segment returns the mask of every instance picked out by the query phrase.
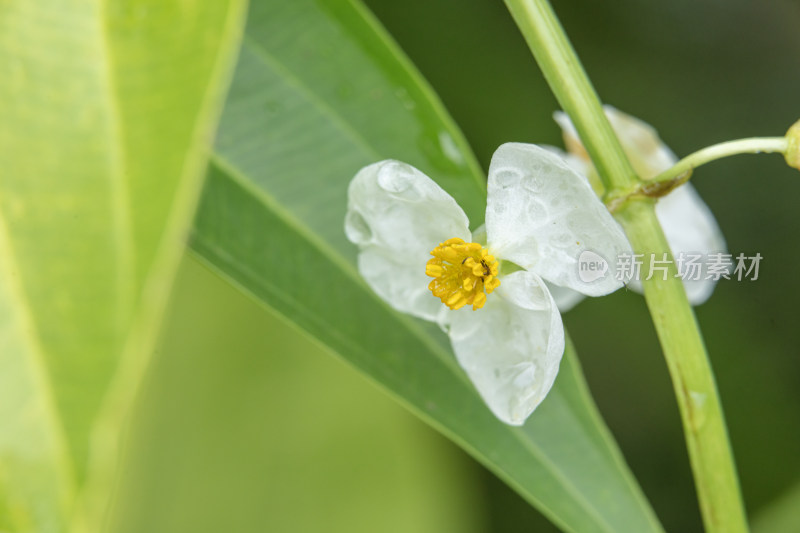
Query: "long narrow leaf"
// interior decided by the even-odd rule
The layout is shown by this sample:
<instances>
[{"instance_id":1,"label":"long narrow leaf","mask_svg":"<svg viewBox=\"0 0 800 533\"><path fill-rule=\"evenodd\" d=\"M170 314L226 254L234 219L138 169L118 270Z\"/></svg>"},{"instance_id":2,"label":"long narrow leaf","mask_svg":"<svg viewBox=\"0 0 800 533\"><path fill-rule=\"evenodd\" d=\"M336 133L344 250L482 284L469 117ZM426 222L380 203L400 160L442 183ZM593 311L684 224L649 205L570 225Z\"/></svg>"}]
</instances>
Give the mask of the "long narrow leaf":
<instances>
[{"instance_id":1,"label":"long narrow leaf","mask_svg":"<svg viewBox=\"0 0 800 533\"><path fill-rule=\"evenodd\" d=\"M0 530L44 533L84 528L94 531L108 492L109 467L114 464L114 436L148 355L165 296L182 250L181 241L191 221L212 136L243 24L244 1L132 0L127 1L3 0L0 9L0 345ZM88 489L85 502L78 494Z\"/></svg>"},{"instance_id":2,"label":"long narrow leaf","mask_svg":"<svg viewBox=\"0 0 800 533\"><path fill-rule=\"evenodd\" d=\"M359 4L343 0L325 2L257 0L252 6L242 53L222 121L216 149L192 239L192 247L204 261L259 300L278 311L380 384L399 400L487 465L560 526L569 531L644 532L661 530L590 399L571 346L553 392L522 429L503 425L490 414L453 358L445 337L435 329L390 310L359 278L354 263L355 250L342 233L347 184L359 167L383 158L403 159L431 175L465 207L474 227L481 223L485 195L482 175L462 137L428 87L369 14Z\"/></svg>"}]
</instances>

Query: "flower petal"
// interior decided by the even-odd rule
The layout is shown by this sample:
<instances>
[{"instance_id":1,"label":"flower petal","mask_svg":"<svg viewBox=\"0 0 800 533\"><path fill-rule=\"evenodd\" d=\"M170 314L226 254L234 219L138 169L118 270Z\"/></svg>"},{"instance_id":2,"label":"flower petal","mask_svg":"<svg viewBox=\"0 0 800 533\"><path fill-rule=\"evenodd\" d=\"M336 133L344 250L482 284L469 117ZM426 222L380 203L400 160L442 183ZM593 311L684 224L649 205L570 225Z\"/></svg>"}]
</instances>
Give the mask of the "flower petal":
<instances>
[{"instance_id":1,"label":"flower petal","mask_svg":"<svg viewBox=\"0 0 800 533\"><path fill-rule=\"evenodd\" d=\"M557 147L549 145L537 145L541 148L557 156L567 163L567 165L580 175L584 177L588 175L591 169L591 163L585 159L570 152L567 152Z\"/></svg>"},{"instance_id":2,"label":"flower petal","mask_svg":"<svg viewBox=\"0 0 800 533\"><path fill-rule=\"evenodd\" d=\"M441 242L454 237L470 240L467 217L452 197L428 177L414 167L397 161L387 160L367 166L358 172L351 182L348 191L348 209L345 221L345 231L349 240L358 245L361 251L358 262L359 271L373 290L397 310L434 321L443 305L427 289L430 279L424 271L432 249Z\"/></svg>"},{"instance_id":3,"label":"flower petal","mask_svg":"<svg viewBox=\"0 0 800 533\"><path fill-rule=\"evenodd\" d=\"M690 184L685 184L660 200L656 206L656 213L671 249L676 258L681 254L702 254L704 259L711 252L726 252L725 240L711 211ZM677 162L677 157L661 140L653 127L634 117L609 106L604 106L604 111L637 173L647 180L668 169ZM694 305L702 304L708 299L713 291L716 281L705 279L707 265L704 263L699 279L684 279L684 286L690 302ZM575 156L588 158L578 138L574 126L564 112L556 112L554 118L562 128L566 145ZM632 280L629 286L638 292L643 292L640 280Z\"/></svg>"},{"instance_id":4,"label":"flower petal","mask_svg":"<svg viewBox=\"0 0 800 533\"><path fill-rule=\"evenodd\" d=\"M621 228L592 190L587 180L557 156L538 146L527 144L510 143L502 145L495 153L490 164L486 220L487 234L490 250L496 257L508 260L536 273L548 281L593 296L609 294L623 285L614 276L617 257L631 253L630 246ZM601 276L591 280L579 277L579 259L588 253L607 267Z\"/></svg>"},{"instance_id":5,"label":"flower petal","mask_svg":"<svg viewBox=\"0 0 800 533\"><path fill-rule=\"evenodd\" d=\"M370 247L361 252L358 257L358 268L361 275L372 289L376 293L391 306L399 311L413 315L427 320L438 321L438 316L442 309L447 309L438 298L434 297L428 287L431 280L425 273L425 257L421 261L413 262L399 260L390 253L375 247Z\"/></svg>"},{"instance_id":6,"label":"flower petal","mask_svg":"<svg viewBox=\"0 0 800 533\"><path fill-rule=\"evenodd\" d=\"M670 168L677 160L673 152L664 144L653 127L646 123L611 106L605 105L603 109L626 154L637 173L645 179L653 178L658 174ZM588 156L569 117L563 112L555 112L554 117L555 121L561 126L566 146L570 153L589 161Z\"/></svg>"},{"instance_id":7,"label":"flower petal","mask_svg":"<svg viewBox=\"0 0 800 533\"><path fill-rule=\"evenodd\" d=\"M691 184L685 184L658 201L655 210L673 254L702 254L704 260L711 252L726 252L726 245L722 233L712 213ZM605 106L605 112L610 121L635 169L644 179L652 178L674 165L678 159L672 151L662 142L654 128L642 121L610 106ZM716 284L716 280L706 280L707 263L703 263L700 279L684 279L683 283L691 305L700 305L710 297ZM641 283L634 281L632 287L641 293Z\"/></svg>"},{"instance_id":8,"label":"flower petal","mask_svg":"<svg viewBox=\"0 0 800 533\"><path fill-rule=\"evenodd\" d=\"M463 308L452 313L449 333L457 359L492 412L503 422L513 425L521 425L547 394L553 385L564 349L564 332L560 315L541 278L528 271L518 271L502 278L501 284L488 299L484 307L476 311Z\"/></svg>"},{"instance_id":9,"label":"flower petal","mask_svg":"<svg viewBox=\"0 0 800 533\"><path fill-rule=\"evenodd\" d=\"M577 291L545 282L547 287L551 294L560 312L564 313L570 310L583 300L585 296Z\"/></svg>"}]
</instances>

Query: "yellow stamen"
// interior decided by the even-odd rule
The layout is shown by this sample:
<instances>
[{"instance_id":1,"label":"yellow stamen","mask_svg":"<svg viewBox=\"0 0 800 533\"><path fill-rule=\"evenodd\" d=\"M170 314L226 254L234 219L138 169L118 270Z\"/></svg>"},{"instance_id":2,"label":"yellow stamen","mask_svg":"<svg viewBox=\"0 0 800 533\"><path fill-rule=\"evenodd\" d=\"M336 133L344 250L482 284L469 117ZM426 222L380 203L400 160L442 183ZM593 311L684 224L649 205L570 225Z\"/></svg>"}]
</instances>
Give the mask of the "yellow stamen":
<instances>
[{"instance_id":1,"label":"yellow stamen","mask_svg":"<svg viewBox=\"0 0 800 533\"><path fill-rule=\"evenodd\" d=\"M489 254L487 249L476 243L467 243L459 238L453 238L442 243L431 252L433 258L428 261L426 267L426 274L434 279L427 287L451 309L458 309L466 305L472 305L474 311L484 306L488 295L501 284L497 277L498 269L498 262L495 257Z\"/></svg>"}]
</instances>

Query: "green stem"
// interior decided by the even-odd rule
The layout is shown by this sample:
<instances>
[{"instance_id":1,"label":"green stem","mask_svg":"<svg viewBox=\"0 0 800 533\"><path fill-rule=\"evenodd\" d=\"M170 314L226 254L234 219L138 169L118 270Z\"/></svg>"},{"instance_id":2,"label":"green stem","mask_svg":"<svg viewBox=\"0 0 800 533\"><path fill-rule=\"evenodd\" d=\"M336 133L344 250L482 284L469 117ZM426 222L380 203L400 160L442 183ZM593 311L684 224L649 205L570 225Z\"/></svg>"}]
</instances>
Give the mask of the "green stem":
<instances>
[{"instance_id":1,"label":"green stem","mask_svg":"<svg viewBox=\"0 0 800 533\"><path fill-rule=\"evenodd\" d=\"M672 263L667 280L655 276L643 282L645 295L673 382L679 406L705 527L709 533L740 533L748 530L723 414L714 379L700 331L682 284ZM605 117L596 94L551 8L546 0L505 0L507 5L558 100L573 122L611 196L628 191L640 183ZM653 199L640 197L621 206L617 215L625 228L634 250L649 259L653 253L662 254L670 249L655 214Z\"/></svg>"},{"instance_id":2,"label":"green stem","mask_svg":"<svg viewBox=\"0 0 800 533\"><path fill-rule=\"evenodd\" d=\"M747 153L786 153L789 143L786 137L768 137L766 138L749 138L730 141L710 146L697 151L682 159L672 167L647 182L651 183L671 181L692 170L706 163L729 156Z\"/></svg>"},{"instance_id":3,"label":"green stem","mask_svg":"<svg viewBox=\"0 0 800 533\"><path fill-rule=\"evenodd\" d=\"M598 97L559 22L546 0L504 0L527 42L547 81L564 111L569 115L601 178L607 191L628 190L639 181L603 111Z\"/></svg>"},{"instance_id":4,"label":"green stem","mask_svg":"<svg viewBox=\"0 0 800 533\"><path fill-rule=\"evenodd\" d=\"M649 281L642 275L645 296L668 366L683 423L684 431L706 531L731 533L748 531L740 490L721 405L712 371L696 319L671 258L666 281L655 275ZM669 249L654 210L654 200L627 202L616 215L625 229L634 250L644 255L641 273L649 272L649 264L652 257L661 258L661 254Z\"/></svg>"},{"instance_id":5,"label":"green stem","mask_svg":"<svg viewBox=\"0 0 800 533\"><path fill-rule=\"evenodd\" d=\"M694 169L709 162L729 156L747 153L782 153L791 166L791 141L789 137L772 137L768 138L750 138L724 142L704 148L684 158L667 170L651 179L636 183L627 190L616 189L613 194L605 194L604 199L610 211L614 214L629 201L639 199L643 197L657 198L668 195L676 188L688 181Z\"/></svg>"}]
</instances>

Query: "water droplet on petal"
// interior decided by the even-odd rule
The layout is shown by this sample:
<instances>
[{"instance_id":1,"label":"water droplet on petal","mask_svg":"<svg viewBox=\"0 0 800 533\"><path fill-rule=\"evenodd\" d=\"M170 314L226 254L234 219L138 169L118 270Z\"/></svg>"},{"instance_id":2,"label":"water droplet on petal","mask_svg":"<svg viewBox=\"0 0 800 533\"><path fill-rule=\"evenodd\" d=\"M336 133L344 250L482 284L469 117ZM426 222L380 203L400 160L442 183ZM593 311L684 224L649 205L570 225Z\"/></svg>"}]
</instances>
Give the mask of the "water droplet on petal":
<instances>
[{"instance_id":1,"label":"water droplet on petal","mask_svg":"<svg viewBox=\"0 0 800 533\"><path fill-rule=\"evenodd\" d=\"M525 389L530 393L532 387L530 386L534 381L536 373L536 367L531 363L520 364L521 369L513 380L513 385L518 388Z\"/></svg>"},{"instance_id":2,"label":"water droplet on petal","mask_svg":"<svg viewBox=\"0 0 800 533\"><path fill-rule=\"evenodd\" d=\"M537 202L531 201L528 207L527 215L530 220L538 222L544 221L548 218L548 213L546 208L544 204Z\"/></svg>"},{"instance_id":3,"label":"water droplet on petal","mask_svg":"<svg viewBox=\"0 0 800 533\"><path fill-rule=\"evenodd\" d=\"M537 173L531 168L532 174L527 175L522 184L523 188L531 192L539 194L543 190L545 185L543 180L541 177L534 175Z\"/></svg>"},{"instance_id":4,"label":"water droplet on petal","mask_svg":"<svg viewBox=\"0 0 800 533\"><path fill-rule=\"evenodd\" d=\"M362 246L367 244L371 241L373 236L371 228L362 215L357 211L353 210L349 210L345 218L345 233L349 240L355 244Z\"/></svg>"},{"instance_id":5,"label":"water droplet on petal","mask_svg":"<svg viewBox=\"0 0 800 533\"><path fill-rule=\"evenodd\" d=\"M414 186L414 171L412 167L403 163L395 161L389 161L382 165L378 172L377 180L380 187L395 196L408 200L415 200L421 196Z\"/></svg>"},{"instance_id":6,"label":"water droplet on petal","mask_svg":"<svg viewBox=\"0 0 800 533\"><path fill-rule=\"evenodd\" d=\"M522 176L517 170L507 168L505 169L501 169L495 172L494 177L495 183L502 188L508 188L514 186L518 183Z\"/></svg>"},{"instance_id":7,"label":"water droplet on petal","mask_svg":"<svg viewBox=\"0 0 800 533\"><path fill-rule=\"evenodd\" d=\"M573 241L571 233L560 233L553 238L553 243L559 246L566 246L570 245Z\"/></svg>"}]
</instances>

